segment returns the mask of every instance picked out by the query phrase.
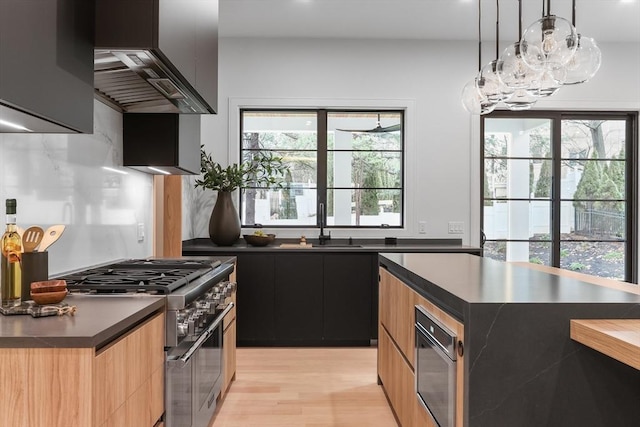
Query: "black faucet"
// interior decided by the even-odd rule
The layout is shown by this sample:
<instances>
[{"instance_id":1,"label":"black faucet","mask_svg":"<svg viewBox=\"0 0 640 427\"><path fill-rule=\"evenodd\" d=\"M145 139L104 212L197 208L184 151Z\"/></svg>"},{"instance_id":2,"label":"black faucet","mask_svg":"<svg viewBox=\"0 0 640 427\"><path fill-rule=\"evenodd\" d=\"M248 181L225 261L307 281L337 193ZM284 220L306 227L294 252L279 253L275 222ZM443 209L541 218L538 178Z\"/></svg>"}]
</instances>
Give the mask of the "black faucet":
<instances>
[{"instance_id":1,"label":"black faucet","mask_svg":"<svg viewBox=\"0 0 640 427\"><path fill-rule=\"evenodd\" d=\"M330 232L326 235L324 233L324 227L326 226L326 222L325 207L324 203L320 203L319 205L320 215L320 234L318 238L319 239L319 243L320 245L324 245L326 241L330 240L331 239Z\"/></svg>"}]
</instances>

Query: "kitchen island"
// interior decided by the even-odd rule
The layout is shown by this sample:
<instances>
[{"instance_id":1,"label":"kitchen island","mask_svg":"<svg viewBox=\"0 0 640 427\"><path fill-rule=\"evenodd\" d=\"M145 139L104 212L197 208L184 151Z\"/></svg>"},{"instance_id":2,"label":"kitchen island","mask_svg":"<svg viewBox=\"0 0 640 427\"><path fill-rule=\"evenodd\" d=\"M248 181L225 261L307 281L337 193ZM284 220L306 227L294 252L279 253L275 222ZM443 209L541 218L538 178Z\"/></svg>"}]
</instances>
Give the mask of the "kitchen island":
<instances>
[{"instance_id":1,"label":"kitchen island","mask_svg":"<svg viewBox=\"0 0 640 427\"><path fill-rule=\"evenodd\" d=\"M440 311L461 327L464 355L457 360L463 369L459 376L462 390L458 390L459 416L455 426L571 426L636 425L640 417L640 371L570 339L570 324L572 319L640 319L640 294L601 286L587 281L526 267L463 254L414 254L382 253L380 257L381 277L397 289L410 296L394 299L394 311L411 313L413 304L432 305L430 311ZM406 413L403 425L422 425L414 421L426 413L419 405L410 378L418 373L410 353L415 341L403 346L404 339L381 322L380 329L392 344L390 354L405 354L404 400L412 399L413 408L405 409L393 406L397 413ZM384 371L384 353L379 360L379 377L381 366L386 377L380 380L388 395L393 396L399 386L396 377ZM412 330L415 318L406 317L404 330ZM387 301L380 300L381 312Z\"/></svg>"},{"instance_id":2,"label":"kitchen island","mask_svg":"<svg viewBox=\"0 0 640 427\"><path fill-rule=\"evenodd\" d=\"M165 298L152 296L91 296L69 295L64 302L77 308L75 315L53 316L34 318L29 315L0 316L0 386L4 392L0 403L0 425L16 427L50 426L71 427L98 427L107 425L153 427L164 413L164 324Z\"/></svg>"}]
</instances>

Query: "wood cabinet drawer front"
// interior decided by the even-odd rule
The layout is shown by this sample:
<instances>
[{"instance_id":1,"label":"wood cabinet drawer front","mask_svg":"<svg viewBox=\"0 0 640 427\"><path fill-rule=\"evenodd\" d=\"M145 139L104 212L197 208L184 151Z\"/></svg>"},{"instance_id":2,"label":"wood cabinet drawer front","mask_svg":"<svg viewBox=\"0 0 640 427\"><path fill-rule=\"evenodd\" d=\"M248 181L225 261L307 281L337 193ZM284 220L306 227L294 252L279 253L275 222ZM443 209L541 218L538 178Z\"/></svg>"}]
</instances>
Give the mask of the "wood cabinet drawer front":
<instances>
[{"instance_id":1,"label":"wood cabinet drawer front","mask_svg":"<svg viewBox=\"0 0 640 427\"><path fill-rule=\"evenodd\" d=\"M164 411L164 399L163 395L164 379L164 367L157 369L145 383L140 387L113 413L107 419L102 425L102 427L150 427L155 425L162 415Z\"/></svg>"},{"instance_id":2,"label":"wood cabinet drawer front","mask_svg":"<svg viewBox=\"0 0 640 427\"><path fill-rule=\"evenodd\" d=\"M412 370L403 357L399 350L395 345L384 328L379 331L379 345L378 349L381 362L379 374L390 401L395 412L402 427L413 427L415 422L418 401L415 392L415 378Z\"/></svg>"},{"instance_id":3,"label":"wood cabinet drawer front","mask_svg":"<svg viewBox=\"0 0 640 427\"><path fill-rule=\"evenodd\" d=\"M164 313L151 319L141 326L101 351L95 356L94 371L94 425L100 426L110 419L127 420L134 416L135 408L126 409L125 403L129 402L134 396L142 393L148 396L151 392L151 380L159 369L164 369ZM148 412L150 405L150 396L144 406L138 407L140 412ZM156 380L153 385L162 389L163 383ZM140 426L153 425L149 424L136 424ZM138 396L138 400L143 398Z\"/></svg>"},{"instance_id":4,"label":"wood cabinet drawer front","mask_svg":"<svg viewBox=\"0 0 640 427\"><path fill-rule=\"evenodd\" d=\"M408 286L384 269L380 269L379 304L379 311L380 321L385 327L410 364L412 369L414 365L415 347L415 334L414 330L416 295Z\"/></svg>"},{"instance_id":5,"label":"wood cabinet drawer front","mask_svg":"<svg viewBox=\"0 0 640 427\"><path fill-rule=\"evenodd\" d=\"M223 351L224 363L224 376L221 396L224 396L236 372L236 322L234 320L225 331L223 338L224 347Z\"/></svg>"}]
</instances>

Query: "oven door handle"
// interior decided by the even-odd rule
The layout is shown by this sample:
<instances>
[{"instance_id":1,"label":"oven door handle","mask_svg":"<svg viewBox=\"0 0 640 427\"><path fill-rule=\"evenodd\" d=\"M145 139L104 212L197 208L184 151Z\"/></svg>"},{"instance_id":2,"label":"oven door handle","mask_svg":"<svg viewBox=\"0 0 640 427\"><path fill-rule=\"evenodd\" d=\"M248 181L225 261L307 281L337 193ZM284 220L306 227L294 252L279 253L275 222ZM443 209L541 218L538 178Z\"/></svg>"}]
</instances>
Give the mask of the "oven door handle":
<instances>
[{"instance_id":1,"label":"oven door handle","mask_svg":"<svg viewBox=\"0 0 640 427\"><path fill-rule=\"evenodd\" d=\"M210 324L207 328L200 336L184 354L179 358L172 360L168 360L169 364L180 367L185 366L193 355L204 343L213 333L213 332L220 324L233 307L235 303L230 302L222 312L211 325Z\"/></svg>"}]
</instances>

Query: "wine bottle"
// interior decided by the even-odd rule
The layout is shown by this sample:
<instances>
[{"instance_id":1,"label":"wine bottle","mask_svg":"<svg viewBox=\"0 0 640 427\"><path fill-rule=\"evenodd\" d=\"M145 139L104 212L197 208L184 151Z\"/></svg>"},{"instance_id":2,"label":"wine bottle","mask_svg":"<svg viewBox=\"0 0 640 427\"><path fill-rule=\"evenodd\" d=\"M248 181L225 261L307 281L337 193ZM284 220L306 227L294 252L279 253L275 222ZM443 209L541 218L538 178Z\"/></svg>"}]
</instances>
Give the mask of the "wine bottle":
<instances>
[{"instance_id":1,"label":"wine bottle","mask_svg":"<svg viewBox=\"0 0 640 427\"><path fill-rule=\"evenodd\" d=\"M16 199L6 199L6 230L0 241L1 254L0 261L0 283L1 303L3 308L9 308L21 304L21 264L22 246L21 237L17 231L16 218L16 214L17 206Z\"/></svg>"}]
</instances>

